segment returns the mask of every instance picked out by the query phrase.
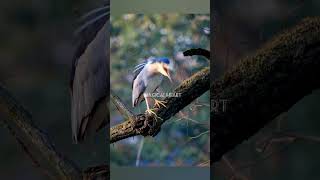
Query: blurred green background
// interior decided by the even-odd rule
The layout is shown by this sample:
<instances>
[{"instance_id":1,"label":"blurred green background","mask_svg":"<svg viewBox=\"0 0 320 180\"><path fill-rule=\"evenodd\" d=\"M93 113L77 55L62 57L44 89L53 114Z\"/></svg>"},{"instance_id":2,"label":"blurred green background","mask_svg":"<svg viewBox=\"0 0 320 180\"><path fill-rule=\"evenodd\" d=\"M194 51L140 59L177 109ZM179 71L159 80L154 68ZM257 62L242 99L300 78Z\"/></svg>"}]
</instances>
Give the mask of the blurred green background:
<instances>
[{"instance_id":1,"label":"blurred green background","mask_svg":"<svg viewBox=\"0 0 320 180\"><path fill-rule=\"evenodd\" d=\"M129 14L118 16L111 16L111 23L112 24L110 41L111 47L111 88L131 109L131 82L133 78L132 72L135 66L151 56L160 57L168 57L174 64L174 72L170 74L175 82L171 84L166 78L160 87L160 92L170 92L183 81L199 70L204 67L209 66L209 61L201 57L184 57L182 53L186 50L192 48L200 48L209 49L210 40L208 34L207 36L203 29L209 27L209 15L183 14L178 14L171 13L167 14ZM154 138L149 138L137 137L126 139L111 145L110 150L111 165L116 166L194 166L205 163L209 161L209 93L206 93L176 115L163 125L160 133ZM111 108L111 126L123 122L123 118L118 112L114 105ZM144 101L140 106L134 109L134 113L143 113L146 109Z\"/></svg>"},{"instance_id":2,"label":"blurred green background","mask_svg":"<svg viewBox=\"0 0 320 180\"><path fill-rule=\"evenodd\" d=\"M95 137L89 138L85 144L77 145L72 144L70 112L69 81L71 60L74 50L73 37L73 33L79 25L77 21L80 16L93 9L99 7L103 4L103 0L87 1L81 0L76 2L69 0L28 0L24 1L14 0L8 1L0 1L0 83L8 89L25 108L31 112L35 124L47 133L55 145L57 150L83 168L107 162L106 155L108 151L103 132L101 132ZM0 179L49 179L44 175L43 170L34 167L29 157L27 157L16 141L0 123ZM9 117L4 117L0 114L0 119Z\"/></svg>"}]
</instances>

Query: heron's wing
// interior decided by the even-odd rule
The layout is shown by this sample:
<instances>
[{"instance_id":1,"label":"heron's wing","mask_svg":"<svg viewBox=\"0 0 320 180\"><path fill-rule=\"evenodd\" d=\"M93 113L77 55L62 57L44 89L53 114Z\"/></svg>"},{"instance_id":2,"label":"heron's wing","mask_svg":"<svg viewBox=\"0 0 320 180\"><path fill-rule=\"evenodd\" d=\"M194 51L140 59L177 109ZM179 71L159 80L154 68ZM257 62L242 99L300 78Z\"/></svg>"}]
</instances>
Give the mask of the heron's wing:
<instances>
[{"instance_id":1,"label":"heron's wing","mask_svg":"<svg viewBox=\"0 0 320 180\"><path fill-rule=\"evenodd\" d=\"M133 73L134 75L131 86L133 88L134 81L137 77L141 71L142 71L146 64L146 62L142 62L144 63L138 64L137 67L136 65L134 70Z\"/></svg>"},{"instance_id":2,"label":"heron's wing","mask_svg":"<svg viewBox=\"0 0 320 180\"><path fill-rule=\"evenodd\" d=\"M86 49L96 36L97 34L109 19L110 15L109 2L109 0L107 0L105 5L101 8L97 8L97 9L91 11L85 15L80 18L80 22L82 25L76 30L75 35L76 36L75 40L76 48L72 62L72 66L70 80L70 88L72 91L73 82L75 74L75 70L79 59Z\"/></svg>"},{"instance_id":3,"label":"heron's wing","mask_svg":"<svg viewBox=\"0 0 320 180\"><path fill-rule=\"evenodd\" d=\"M133 85L131 86L133 86L132 95L132 104L134 108L139 102L141 102L143 100L143 96L142 96L146 88L146 86L143 80L139 81L138 82L136 77L133 81Z\"/></svg>"},{"instance_id":4,"label":"heron's wing","mask_svg":"<svg viewBox=\"0 0 320 180\"><path fill-rule=\"evenodd\" d=\"M73 67L70 84L71 88L71 112L72 132L73 138L75 142L82 141L86 135L100 128L109 116L108 115L108 110L107 105L109 94L108 95L109 85L109 30L109 24L108 19L102 18L89 27L90 31L86 31L87 33L83 40L80 44L73 61Z\"/></svg>"}]
</instances>

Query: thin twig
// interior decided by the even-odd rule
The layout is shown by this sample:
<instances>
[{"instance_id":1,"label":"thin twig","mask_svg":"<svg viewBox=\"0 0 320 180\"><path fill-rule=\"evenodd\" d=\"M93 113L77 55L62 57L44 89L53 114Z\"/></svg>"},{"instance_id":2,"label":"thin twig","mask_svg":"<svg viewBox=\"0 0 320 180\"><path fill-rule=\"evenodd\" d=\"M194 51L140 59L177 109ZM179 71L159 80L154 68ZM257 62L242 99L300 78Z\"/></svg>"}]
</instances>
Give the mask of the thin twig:
<instances>
[{"instance_id":1,"label":"thin twig","mask_svg":"<svg viewBox=\"0 0 320 180\"><path fill-rule=\"evenodd\" d=\"M131 112L117 95L112 91L111 90L110 95L111 99L114 104L118 110L124 117L126 119L134 119L135 117L135 115Z\"/></svg>"}]
</instances>

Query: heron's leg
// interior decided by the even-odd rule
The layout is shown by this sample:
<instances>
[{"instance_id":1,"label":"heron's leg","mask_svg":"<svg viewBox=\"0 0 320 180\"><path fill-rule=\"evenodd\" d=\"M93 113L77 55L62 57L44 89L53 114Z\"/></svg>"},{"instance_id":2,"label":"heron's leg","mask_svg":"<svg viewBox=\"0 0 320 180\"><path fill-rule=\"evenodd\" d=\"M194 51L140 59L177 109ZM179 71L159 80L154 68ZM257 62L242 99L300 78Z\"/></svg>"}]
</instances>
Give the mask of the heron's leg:
<instances>
[{"instance_id":1,"label":"heron's leg","mask_svg":"<svg viewBox=\"0 0 320 180\"><path fill-rule=\"evenodd\" d=\"M149 103L150 105L150 100L153 98L146 96L145 95L145 99L147 108L146 112L150 114L152 114L157 117L156 112L155 114L154 109L150 109Z\"/></svg>"},{"instance_id":2,"label":"heron's leg","mask_svg":"<svg viewBox=\"0 0 320 180\"><path fill-rule=\"evenodd\" d=\"M154 109L150 109L150 105L149 107L152 98L147 96L148 95L144 95L144 96L146 103L147 108L146 113L148 113L150 116L151 114L154 116L150 117L147 117L144 122L144 125L138 130L142 133L140 134L145 134L145 131L146 127L148 131L147 135L155 136L159 132L161 127L157 127L156 124L157 124L157 120L159 119L163 120L154 112Z\"/></svg>"},{"instance_id":3,"label":"heron's leg","mask_svg":"<svg viewBox=\"0 0 320 180\"><path fill-rule=\"evenodd\" d=\"M148 111L150 109L149 105L150 101L149 101L151 98L147 96L145 96L145 98L147 109Z\"/></svg>"}]
</instances>

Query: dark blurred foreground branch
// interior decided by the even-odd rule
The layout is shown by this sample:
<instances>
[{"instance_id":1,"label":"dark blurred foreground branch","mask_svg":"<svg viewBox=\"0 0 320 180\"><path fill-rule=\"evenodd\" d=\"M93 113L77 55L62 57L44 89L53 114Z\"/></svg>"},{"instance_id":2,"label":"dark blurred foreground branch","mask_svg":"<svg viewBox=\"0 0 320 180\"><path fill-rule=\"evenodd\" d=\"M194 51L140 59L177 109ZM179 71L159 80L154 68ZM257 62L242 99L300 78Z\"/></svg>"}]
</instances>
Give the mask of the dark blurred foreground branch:
<instances>
[{"instance_id":1,"label":"dark blurred foreground branch","mask_svg":"<svg viewBox=\"0 0 320 180\"><path fill-rule=\"evenodd\" d=\"M44 171L47 176L53 179L73 179L77 180L82 179L92 179L101 178L105 179L109 176L108 168L103 165L93 168L89 168L83 172L72 162L63 157L55 148L53 144L49 140L48 136L39 129L33 122L31 116L11 95L7 90L0 86L0 112L8 116L9 120L2 120L5 125L9 130L12 135L17 139L18 143L22 148L26 154L30 157L33 162L35 166L40 168Z\"/></svg>"},{"instance_id":2,"label":"dark blurred foreground branch","mask_svg":"<svg viewBox=\"0 0 320 180\"><path fill-rule=\"evenodd\" d=\"M175 89L173 93L176 93L180 95L179 97L168 97L164 99L166 107L164 107L155 110L156 115L157 113L158 118L154 117L153 115L145 114L134 115L124 104L119 97L113 94L111 96L112 99L117 108L127 121L110 128L110 143L113 143L123 139L138 135L149 136L153 136L157 134L160 130L162 124L173 116L178 112L188 105L194 100L200 96L204 93L209 90L210 84L210 72L209 68L205 68L198 72L188 79L182 82L180 86Z\"/></svg>"},{"instance_id":3,"label":"dark blurred foreground branch","mask_svg":"<svg viewBox=\"0 0 320 180\"><path fill-rule=\"evenodd\" d=\"M314 90L320 87L320 21L320 17L315 18L309 18L304 20L292 29L275 37L254 55L243 59L240 64L222 78L213 82L211 90L211 101L216 104L211 112L211 142L212 162L218 161L227 152L231 150L239 144L253 135L281 113L286 111L306 95L310 94ZM227 102L224 109L220 108L216 105L223 100Z\"/></svg>"}]
</instances>

